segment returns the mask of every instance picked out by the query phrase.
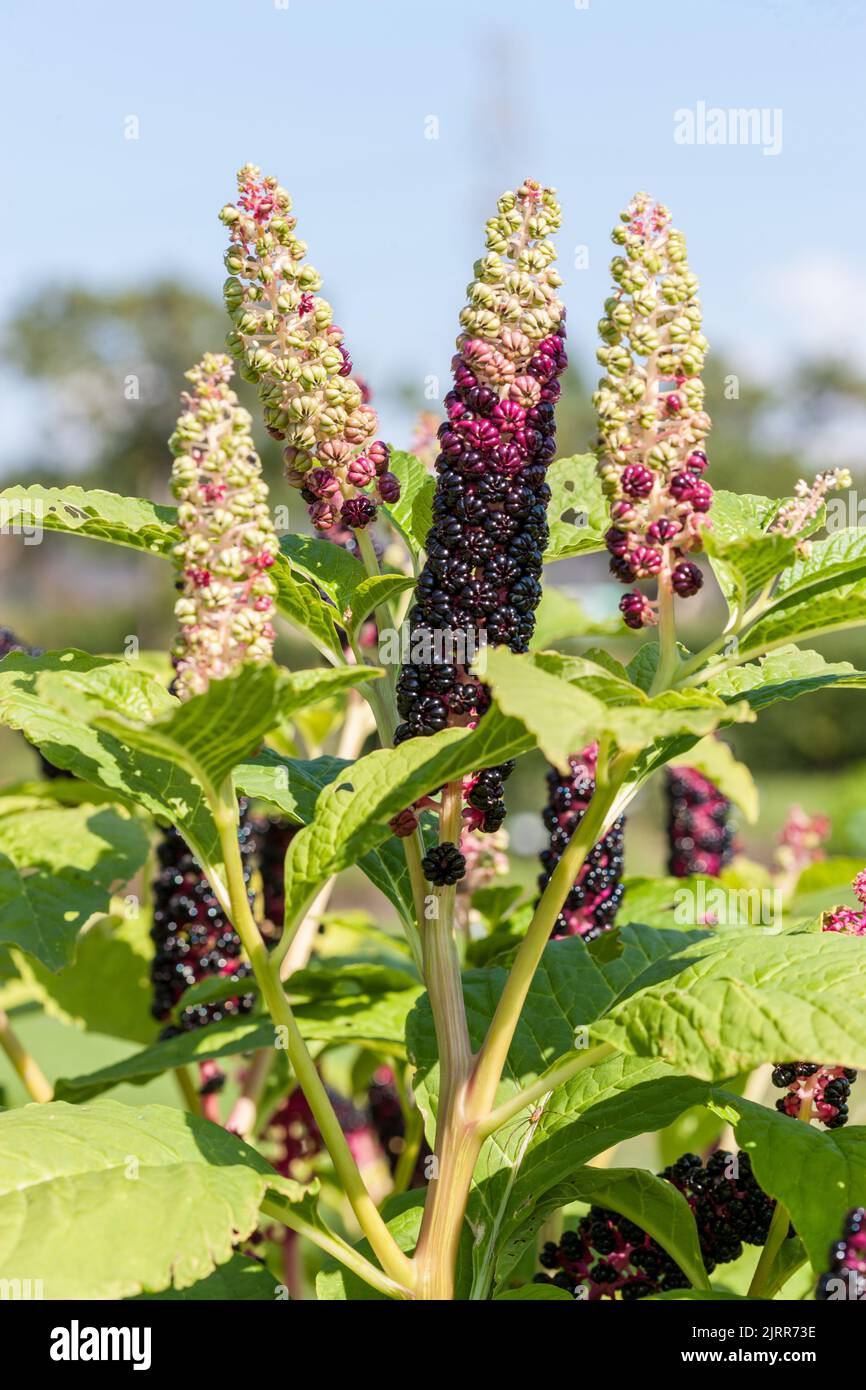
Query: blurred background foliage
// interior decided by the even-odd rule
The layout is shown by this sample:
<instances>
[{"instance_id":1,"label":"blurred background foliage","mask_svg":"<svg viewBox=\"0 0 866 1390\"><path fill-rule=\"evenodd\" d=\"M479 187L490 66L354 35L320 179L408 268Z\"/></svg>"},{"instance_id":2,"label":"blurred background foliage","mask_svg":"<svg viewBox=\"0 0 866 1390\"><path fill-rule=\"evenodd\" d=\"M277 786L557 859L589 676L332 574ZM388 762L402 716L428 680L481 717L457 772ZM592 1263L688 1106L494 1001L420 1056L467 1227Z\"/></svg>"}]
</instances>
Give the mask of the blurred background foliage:
<instances>
[{"instance_id":1,"label":"blurred background foliage","mask_svg":"<svg viewBox=\"0 0 866 1390\"><path fill-rule=\"evenodd\" d=\"M169 501L167 440L176 418L178 393L187 367L224 338L225 320L222 305L170 279L111 290L46 286L22 303L3 334L2 364L39 403L31 453L8 468L4 480L93 487ZM122 651L131 635L143 648L165 649L171 637L173 593L169 569L131 552L50 534L39 547L7 535L0 546L0 578L4 593L1 620L34 646L78 645L94 651ZM707 371L708 405L713 421L710 476L715 486L776 496L790 493L796 480L831 462L848 464L862 488L862 466L847 444L859 431L849 429L831 459L815 447L841 419L861 422L866 411L866 380L842 360L800 362L783 381L744 383L717 351ZM748 855L766 860L791 801L832 816L832 851L866 857L866 730L856 692L829 691L764 711L758 723L729 734L738 754L753 768L762 792L761 819L742 839ZM530 880L542 834L537 817L544 793L543 768L539 757L529 757L509 785L510 827L522 877ZM614 614L622 590L609 576L603 555L557 563L546 580L569 591L597 616ZM626 841L630 873L661 872L665 853L661 789L650 786L632 814L637 830ZM586 452L593 440L592 381L572 366L565 379L558 426L560 455ZM442 411L438 401L425 400L416 386L400 380L370 385L375 405L404 422L405 437L391 440L400 448L410 447L413 421L422 411ZM723 618L721 601L711 580L698 600L680 606L684 641L700 646ZM306 508L281 481L279 449L257 427L256 434L275 501L288 502L291 528L304 529ZM827 658L866 664L866 640L857 629L817 643ZM6 779L29 775L33 758L27 747L0 732L0 754ZM297 636L283 629L278 655L285 663L308 664L311 656ZM252 389L240 382L240 394L257 419ZM631 639L613 643L619 656L629 656ZM587 360L585 340L571 356Z\"/></svg>"}]
</instances>

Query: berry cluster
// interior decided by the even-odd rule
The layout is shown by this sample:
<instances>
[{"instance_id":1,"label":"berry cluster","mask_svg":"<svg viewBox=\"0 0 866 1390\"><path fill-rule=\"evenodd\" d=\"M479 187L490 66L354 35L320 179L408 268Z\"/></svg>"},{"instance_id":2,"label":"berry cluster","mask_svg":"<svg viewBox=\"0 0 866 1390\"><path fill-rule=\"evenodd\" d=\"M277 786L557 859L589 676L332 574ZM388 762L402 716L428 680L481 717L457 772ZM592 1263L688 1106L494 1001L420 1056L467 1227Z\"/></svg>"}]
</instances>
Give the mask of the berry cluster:
<instances>
[{"instance_id":1,"label":"berry cluster","mask_svg":"<svg viewBox=\"0 0 866 1390\"><path fill-rule=\"evenodd\" d=\"M210 680L224 677L245 660L264 662L272 658L275 583L267 573L279 548L268 508L268 492L250 433L251 419L228 384L233 370L228 356L207 354L199 365L186 374L193 388L181 396L184 409L169 444L175 458L170 482L178 504L178 522L183 538L174 551L181 576L176 586L183 591L174 608L181 630L172 651L176 670L175 691L182 698L206 691Z\"/></svg>"},{"instance_id":2,"label":"berry cluster","mask_svg":"<svg viewBox=\"0 0 866 1390\"><path fill-rule=\"evenodd\" d=\"M839 1239L831 1246L829 1254L830 1269L821 1275L815 1294L816 1301L866 1301L866 1207L860 1206L849 1211L845 1219Z\"/></svg>"},{"instance_id":3,"label":"berry cluster","mask_svg":"<svg viewBox=\"0 0 866 1390\"><path fill-rule=\"evenodd\" d=\"M717 877L733 855L734 834L731 818L731 804L712 782L695 769L684 766L666 768L666 785L668 801L668 835L669 847L668 872L677 878L701 874Z\"/></svg>"},{"instance_id":4,"label":"berry cluster","mask_svg":"<svg viewBox=\"0 0 866 1390\"><path fill-rule=\"evenodd\" d=\"M427 559L416 586L416 603L410 615L412 654L397 683L398 706L402 719L394 741L434 733L452 724L473 725L488 708L489 693L467 668L484 644L506 645L515 652L527 651L541 590L542 557L548 536L546 510L551 494L544 477L555 452L554 407L560 393L558 378L566 365L564 311L555 291L561 282L552 265L556 255L549 237L562 218L553 192L527 180L516 192L504 194L486 228L487 255L477 262L453 362L454 384L445 401L448 419L440 426L433 522L426 543ZM513 765L506 764L469 778L463 786L469 803L468 828L495 832L504 820L503 784Z\"/></svg>"},{"instance_id":5,"label":"berry cluster","mask_svg":"<svg viewBox=\"0 0 866 1390\"><path fill-rule=\"evenodd\" d=\"M322 284L320 274L305 261L308 246L295 236L296 219L291 215L291 198L272 176L263 177L257 167L248 164L238 172L239 204L224 206L219 217L230 230L231 243L224 260L230 275L224 286L225 302L234 326L227 339L228 350L242 362L241 375L258 386L268 433L282 444L288 482L301 489L315 527L326 532L338 522L357 530L366 527L376 515L377 500L391 504L400 498L400 484L389 468L389 448L375 437L379 422L362 383L352 375L353 366L329 303L317 293Z\"/></svg>"},{"instance_id":6,"label":"berry cluster","mask_svg":"<svg viewBox=\"0 0 866 1390\"><path fill-rule=\"evenodd\" d=\"M558 937L578 935L588 942L612 927L624 892L622 881L624 817L619 817L587 856L558 916L552 935ZM593 743L570 759L570 772L564 776L552 767L547 771L548 799L543 815L544 824L550 834L549 846L540 854L543 870L538 879L539 889L543 892L575 830L585 815L594 792L598 749Z\"/></svg>"},{"instance_id":7,"label":"berry cluster","mask_svg":"<svg viewBox=\"0 0 866 1390\"><path fill-rule=\"evenodd\" d=\"M241 959L241 941L227 920L200 867L176 828L167 829L157 848L159 872L153 884L153 923L150 935L156 947L150 971L153 988L152 1015L164 1022L188 988L204 978L223 975L238 983L238 993L216 1003L193 1005L181 1011L176 1024L167 1025L161 1036L168 1037L250 1011L255 995L243 992L243 982L251 976L251 966ZM249 884L255 841L252 824L242 803L239 836L245 880Z\"/></svg>"},{"instance_id":8,"label":"berry cluster","mask_svg":"<svg viewBox=\"0 0 866 1390\"><path fill-rule=\"evenodd\" d=\"M776 1064L772 1073L773 1085L787 1092L776 1101L776 1108L782 1113L795 1118L820 1120L828 1130L845 1126L849 1117L848 1104L852 1085L858 1074L854 1069L804 1062Z\"/></svg>"},{"instance_id":9,"label":"berry cluster","mask_svg":"<svg viewBox=\"0 0 866 1390\"><path fill-rule=\"evenodd\" d=\"M781 1113L806 1121L817 1119L828 1129L842 1128L849 1118L848 1103L852 1085L857 1076L857 1071L841 1066L798 1061L775 1064L772 1074L773 1084L787 1092L777 1100L776 1107ZM864 907L858 910L841 906L824 915L821 930L856 936L866 936L866 870L854 879L854 890Z\"/></svg>"},{"instance_id":10,"label":"berry cluster","mask_svg":"<svg viewBox=\"0 0 866 1390\"><path fill-rule=\"evenodd\" d=\"M695 277L688 267L684 237L670 226L669 210L639 192L623 213L612 239L623 250L610 264L616 287L598 327L602 341L597 356L606 373L593 397L599 420L598 471L610 503L611 526L606 538L613 574L623 583L653 578L683 598L695 594L703 584L700 568L685 556L702 548L701 532L712 501L712 490L703 477L709 459L701 446L712 424L704 409L704 388L700 377L708 345L700 330L702 318ZM625 596L619 605L629 627L638 628L656 623L654 606L638 589Z\"/></svg>"},{"instance_id":11,"label":"berry cluster","mask_svg":"<svg viewBox=\"0 0 866 1390\"><path fill-rule=\"evenodd\" d=\"M558 1271L554 1276L536 1275L536 1282L552 1282L573 1294L582 1289L581 1297L594 1301L604 1298L639 1299L655 1293L690 1287L687 1277L662 1247L636 1224L611 1210L593 1206L574 1231L565 1232L559 1245L547 1242L539 1258L544 1268ZM686 1154L659 1175L677 1187L687 1200L695 1216L702 1255L708 1274L719 1264L739 1259L745 1244L764 1245L776 1203L762 1192L755 1180L748 1155L717 1150L704 1165L696 1154Z\"/></svg>"},{"instance_id":12,"label":"berry cluster","mask_svg":"<svg viewBox=\"0 0 866 1390\"><path fill-rule=\"evenodd\" d=\"M271 1159L273 1166L284 1176L303 1182L310 1179L310 1164L324 1149L324 1142L306 1097L300 1088L295 1088L271 1117L266 1136L277 1148ZM347 1099L328 1087L329 1098L355 1158L361 1164L366 1164L374 1157L368 1116Z\"/></svg>"}]
</instances>

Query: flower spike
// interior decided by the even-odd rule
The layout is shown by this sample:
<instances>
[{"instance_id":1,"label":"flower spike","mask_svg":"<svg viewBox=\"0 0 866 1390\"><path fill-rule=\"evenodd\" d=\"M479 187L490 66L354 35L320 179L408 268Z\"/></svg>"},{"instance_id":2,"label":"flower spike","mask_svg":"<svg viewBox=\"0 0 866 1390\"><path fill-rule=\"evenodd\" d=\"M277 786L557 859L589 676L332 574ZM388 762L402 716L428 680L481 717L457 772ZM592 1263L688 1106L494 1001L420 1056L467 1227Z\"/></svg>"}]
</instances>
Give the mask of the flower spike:
<instances>
[{"instance_id":1,"label":"flower spike","mask_svg":"<svg viewBox=\"0 0 866 1390\"><path fill-rule=\"evenodd\" d=\"M211 680L226 677L244 661L266 662L272 658L275 584L268 572L279 549L268 506L268 492L250 433L251 418L229 385L233 369L228 356L208 354L187 375L193 387L182 394L183 411L169 445L175 457L171 478L172 490L178 502L178 523L184 539L174 549L181 577L177 585L183 592L174 609L181 630L172 650L176 671L174 690L182 699L205 691Z\"/></svg>"},{"instance_id":2,"label":"flower spike","mask_svg":"<svg viewBox=\"0 0 866 1390\"><path fill-rule=\"evenodd\" d=\"M315 528L326 532L339 521L357 530L366 527L376 515L376 499L391 504L400 497L398 478L388 471L389 447L377 438L378 418L362 382L353 375L353 365L331 307L319 293L322 276L305 261L308 246L296 236L290 195L272 176L263 176L257 166L245 165L238 173L239 202L223 207L219 218L229 229L231 242L224 261L230 275L224 286L225 302L234 327L226 339L230 352L242 363L240 375L258 386L267 429L282 444L287 480L301 490Z\"/></svg>"},{"instance_id":3,"label":"flower spike","mask_svg":"<svg viewBox=\"0 0 866 1390\"><path fill-rule=\"evenodd\" d=\"M616 285L598 329L603 342L596 355L607 373L593 396L599 422L598 471L610 503L611 527L605 536L613 574L624 583L653 578L683 598L695 594L702 585L701 569L687 556L701 549L713 492L702 476L709 462L702 446L712 424L704 409L704 389L701 374L708 345L700 330L702 317L695 277L689 269L683 235L671 227L668 209L639 192L623 213L612 239L623 251L612 260L611 269ZM623 598L620 605L627 625L636 628L656 623L653 605L637 589Z\"/></svg>"}]
</instances>

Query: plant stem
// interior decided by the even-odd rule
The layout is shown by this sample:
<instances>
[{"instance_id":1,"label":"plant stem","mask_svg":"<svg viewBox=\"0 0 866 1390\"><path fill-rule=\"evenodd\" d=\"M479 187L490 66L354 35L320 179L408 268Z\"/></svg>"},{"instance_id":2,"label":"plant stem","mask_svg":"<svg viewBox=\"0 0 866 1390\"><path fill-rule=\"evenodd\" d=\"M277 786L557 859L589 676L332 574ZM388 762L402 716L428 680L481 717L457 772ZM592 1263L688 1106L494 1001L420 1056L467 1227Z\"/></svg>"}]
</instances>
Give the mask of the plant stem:
<instances>
[{"instance_id":1,"label":"plant stem","mask_svg":"<svg viewBox=\"0 0 866 1390\"><path fill-rule=\"evenodd\" d=\"M583 819L577 827L539 901L526 935L519 949L476 1063L471 1085L470 1115L482 1123L492 1110L504 1065L527 994L562 905L586 857L605 830L619 792L636 760L636 755L620 755L607 767L604 751L601 747L597 767L596 788Z\"/></svg>"},{"instance_id":2,"label":"plant stem","mask_svg":"<svg viewBox=\"0 0 866 1390\"><path fill-rule=\"evenodd\" d=\"M786 1238L790 1223L789 1213L782 1203L777 1200L767 1237L747 1294L751 1298L759 1298L763 1296L772 1268Z\"/></svg>"},{"instance_id":3,"label":"plant stem","mask_svg":"<svg viewBox=\"0 0 866 1390\"><path fill-rule=\"evenodd\" d=\"M352 1246L322 1226L308 1221L299 1215L291 1203L275 1199L266 1199L260 1208L265 1215L280 1222L291 1230L309 1239L326 1253L332 1256L371 1286L393 1298L406 1299L412 1297L409 1289L399 1282L386 1276Z\"/></svg>"},{"instance_id":4,"label":"plant stem","mask_svg":"<svg viewBox=\"0 0 866 1390\"><path fill-rule=\"evenodd\" d=\"M654 678L650 688L650 695L655 695L669 686L679 664L676 635L675 614L675 596L671 585L669 565L667 561L658 579L659 651L659 658Z\"/></svg>"},{"instance_id":5,"label":"plant stem","mask_svg":"<svg viewBox=\"0 0 866 1390\"><path fill-rule=\"evenodd\" d=\"M468 1079L471 1062L471 1052L462 987L460 967L453 930L456 884L437 887L434 902L437 910L422 928L424 974L434 1019L440 1067L440 1108L447 1108L457 1086ZM447 783L443 791L440 824L440 841L459 844L462 824L462 788L460 782Z\"/></svg>"},{"instance_id":6,"label":"plant stem","mask_svg":"<svg viewBox=\"0 0 866 1390\"><path fill-rule=\"evenodd\" d=\"M190 1114L200 1117L202 1113L201 1100L199 1092L192 1079L186 1066L175 1067L174 1074L180 1091Z\"/></svg>"},{"instance_id":7,"label":"plant stem","mask_svg":"<svg viewBox=\"0 0 866 1390\"><path fill-rule=\"evenodd\" d=\"M411 1287L413 1272L411 1263L397 1245L368 1192L315 1064L306 1046L279 978L278 965L271 960L250 908L237 836L237 806L232 785L228 778L218 802L211 807L218 828L227 875L232 922L240 937L268 1010L284 1041L295 1076L308 1102L339 1179L360 1226L386 1273L399 1282Z\"/></svg>"},{"instance_id":8,"label":"plant stem","mask_svg":"<svg viewBox=\"0 0 866 1390\"><path fill-rule=\"evenodd\" d=\"M38 1103L47 1103L53 1099L53 1088L35 1061L26 1050L12 1028L8 1016L4 1010L0 1009L0 1047L5 1052L31 1099Z\"/></svg>"}]
</instances>

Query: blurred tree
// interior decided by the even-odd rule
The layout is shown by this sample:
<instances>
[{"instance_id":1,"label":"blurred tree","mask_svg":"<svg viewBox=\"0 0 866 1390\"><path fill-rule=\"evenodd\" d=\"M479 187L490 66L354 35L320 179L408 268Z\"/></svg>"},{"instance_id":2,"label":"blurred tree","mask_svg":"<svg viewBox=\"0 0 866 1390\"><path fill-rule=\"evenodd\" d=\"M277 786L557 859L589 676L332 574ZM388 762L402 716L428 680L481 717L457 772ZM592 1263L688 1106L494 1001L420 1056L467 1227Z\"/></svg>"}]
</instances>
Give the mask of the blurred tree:
<instances>
[{"instance_id":1,"label":"blurred tree","mask_svg":"<svg viewBox=\"0 0 866 1390\"><path fill-rule=\"evenodd\" d=\"M14 472L48 483L69 481L71 473L80 485L165 499L170 458L165 445L176 420L184 372L208 350L220 350L228 327L222 305L169 280L138 288L96 292L76 287L43 288L13 316L5 331L2 352L5 362L45 391L35 459ZM267 462L274 466L277 450L269 449ZM246 387L246 405L251 406L255 395Z\"/></svg>"}]
</instances>

